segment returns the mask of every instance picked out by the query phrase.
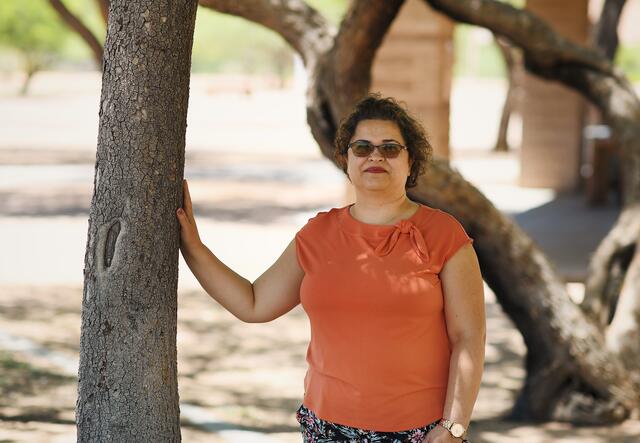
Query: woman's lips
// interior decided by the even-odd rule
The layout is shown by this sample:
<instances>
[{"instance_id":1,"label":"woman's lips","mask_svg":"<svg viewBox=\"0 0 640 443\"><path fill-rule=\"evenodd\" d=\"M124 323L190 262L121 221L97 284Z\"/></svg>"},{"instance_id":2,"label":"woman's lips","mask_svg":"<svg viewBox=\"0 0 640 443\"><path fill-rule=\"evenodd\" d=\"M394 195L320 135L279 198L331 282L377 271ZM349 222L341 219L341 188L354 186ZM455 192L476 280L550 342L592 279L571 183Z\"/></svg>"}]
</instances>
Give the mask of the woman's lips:
<instances>
[{"instance_id":1,"label":"woman's lips","mask_svg":"<svg viewBox=\"0 0 640 443\"><path fill-rule=\"evenodd\" d=\"M378 168L377 167L373 168L369 168L365 170L365 172L378 173L382 173L386 172L386 170L382 168Z\"/></svg>"}]
</instances>

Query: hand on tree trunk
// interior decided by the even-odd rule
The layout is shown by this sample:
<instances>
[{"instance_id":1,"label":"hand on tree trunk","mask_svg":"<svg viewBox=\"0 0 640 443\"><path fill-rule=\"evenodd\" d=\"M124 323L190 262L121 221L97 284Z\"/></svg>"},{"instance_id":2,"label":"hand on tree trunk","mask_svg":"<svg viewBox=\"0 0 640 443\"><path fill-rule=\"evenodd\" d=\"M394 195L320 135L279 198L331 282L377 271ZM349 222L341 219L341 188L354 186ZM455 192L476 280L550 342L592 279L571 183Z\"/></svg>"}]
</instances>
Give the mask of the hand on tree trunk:
<instances>
[{"instance_id":1,"label":"hand on tree trunk","mask_svg":"<svg viewBox=\"0 0 640 443\"><path fill-rule=\"evenodd\" d=\"M177 216L180 223L180 249L186 261L188 255L202 246L195 219L193 214L193 210L187 180L183 179L183 206L177 210Z\"/></svg>"}]
</instances>

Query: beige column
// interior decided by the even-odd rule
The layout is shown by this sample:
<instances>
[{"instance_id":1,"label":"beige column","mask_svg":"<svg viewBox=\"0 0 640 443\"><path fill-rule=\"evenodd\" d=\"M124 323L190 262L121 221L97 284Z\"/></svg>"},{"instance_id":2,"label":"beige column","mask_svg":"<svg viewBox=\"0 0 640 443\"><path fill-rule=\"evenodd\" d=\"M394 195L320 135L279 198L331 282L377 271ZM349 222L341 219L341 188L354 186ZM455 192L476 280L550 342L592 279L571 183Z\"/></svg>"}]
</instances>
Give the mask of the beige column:
<instances>
[{"instance_id":1,"label":"beige column","mask_svg":"<svg viewBox=\"0 0 640 443\"><path fill-rule=\"evenodd\" d=\"M541 79L530 74L524 74L521 107L523 126L521 153L521 170L520 185L532 187L548 187L561 191L574 190L578 187L580 179L579 170L581 143L581 136L586 106L586 102L579 94L558 83ZM587 10L588 0L528 0L526 8L547 21L557 32L583 45L587 40L589 25Z\"/></svg>"}]
</instances>

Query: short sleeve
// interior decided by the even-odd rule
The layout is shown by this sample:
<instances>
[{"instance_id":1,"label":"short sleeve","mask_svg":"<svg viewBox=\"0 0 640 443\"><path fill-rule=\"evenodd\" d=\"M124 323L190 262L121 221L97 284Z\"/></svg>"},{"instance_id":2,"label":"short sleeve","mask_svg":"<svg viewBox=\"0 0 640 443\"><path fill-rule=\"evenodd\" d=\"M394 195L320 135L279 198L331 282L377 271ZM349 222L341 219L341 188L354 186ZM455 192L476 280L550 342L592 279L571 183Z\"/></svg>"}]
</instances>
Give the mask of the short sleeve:
<instances>
[{"instance_id":1,"label":"short sleeve","mask_svg":"<svg viewBox=\"0 0 640 443\"><path fill-rule=\"evenodd\" d=\"M295 241L296 257L300 266L307 275L310 272L312 267L312 263L315 261L318 254L318 247L316 240L319 235L319 231L322 227L326 212L320 212L308 219L307 223L298 230L295 235Z\"/></svg>"},{"instance_id":2,"label":"short sleeve","mask_svg":"<svg viewBox=\"0 0 640 443\"><path fill-rule=\"evenodd\" d=\"M445 212L444 211L446 221L443 234L444 239L442 251L442 266L463 246L468 243L472 244L474 240L468 235L460 222L453 216Z\"/></svg>"},{"instance_id":3,"label":"short sleeve","mask_svg":"<svg viewBox=\"0 0 640 443\"><path fill-rule=\"evenodd\" d=\"M304 236L305 238L305 229L306 225L296 232L295 237L295 243L296 257L298 262L300 266L306 274L308 271L308 267L307 263L306 256L303 244L305 241Z\"/></svg>"}]
</instances>

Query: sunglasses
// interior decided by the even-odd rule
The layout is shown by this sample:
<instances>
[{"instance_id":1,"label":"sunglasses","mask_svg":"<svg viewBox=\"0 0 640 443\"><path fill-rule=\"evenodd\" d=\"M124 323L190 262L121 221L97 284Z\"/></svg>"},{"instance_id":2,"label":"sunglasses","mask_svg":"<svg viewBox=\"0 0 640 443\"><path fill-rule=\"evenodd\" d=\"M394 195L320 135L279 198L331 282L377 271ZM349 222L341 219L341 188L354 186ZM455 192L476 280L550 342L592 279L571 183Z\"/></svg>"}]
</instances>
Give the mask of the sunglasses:
<instances>
[{"instance_id":1,"label":"sunglasses","mask_svg":"<svg viewBox=\"0 0 640 443\"><path fill-rule=\"evenodd\" d=\"M351 148L354 155L358 157L368 157L374 150L377 147L381 155L385 158L394 158L398 156L403 149L407 147L395 142L389 142L375 145L368 141L364 140L357 140L348 144L347 149Z\"/></svg>"}]
</instances>

